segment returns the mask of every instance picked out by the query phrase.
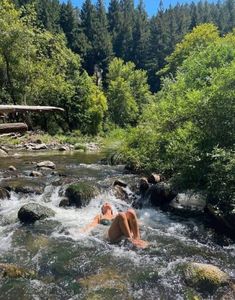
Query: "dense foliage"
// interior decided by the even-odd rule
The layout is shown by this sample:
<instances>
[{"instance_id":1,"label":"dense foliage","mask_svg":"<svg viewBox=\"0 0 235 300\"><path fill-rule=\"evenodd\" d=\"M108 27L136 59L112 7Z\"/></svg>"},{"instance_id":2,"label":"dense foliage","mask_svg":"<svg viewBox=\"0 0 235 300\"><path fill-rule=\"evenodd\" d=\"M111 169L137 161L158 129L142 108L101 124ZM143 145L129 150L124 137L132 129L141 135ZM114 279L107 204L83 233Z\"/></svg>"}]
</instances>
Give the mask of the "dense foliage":
<instances>
[{"instance_id":1,"label":"dense foliage","mask_svg":"<svg viewBox=\"0 0 235 300\"><path fill-rule=\"evenodd\" d=\"M12 4L6 0L1 0L0 5L0 71L1 75L0 82L0 103L4 103L44 105L50 105L59 106L65 109L65 115L59 116L56 121L53 116L35 117L32 124L41 125L47 130L52 133L58 130L58 123L64 130L80 129L83 133L96 134L100 130L103 120L104 113L107 109L106 97L100 89L88 75L80 67L80 57L67 48L65 39L63 34L58 33L54 34L38 26L34 6L28 6L21 10L16 10Z\"/></svg>"},{"instance_id":2,"label":"dense foliage","mask_svg":"<svg viewBox=\"0 0 235 300\"><path fill-rule=\"evenodd\" d=\"M163 1L160 1L157 14L149 18L147 14L142 0L140 0L136 8L133 0L110 0L107 12L102 0L97 0L95 3L90 0L85 0L80 10L74 7L70 0L66 3L58 0L13 0L19 6L34 2L37 13L37 21L39 25L54 33L63 31L66 35L68 47L80 55L82 59L82 65L89 74L92 76L97 65L103 70L103 77L106 78L106 73L108 69L108 65L114 56L121 58L126 62L131 61L139 68L146 70L148 75L148 81L153 92L159 90L160 84L160 76L156 74L166 63L165 58L172 53L176 44L181 41L184 35L189 32L196 26L203 23L212 23L218 26L220 33L224 34L232 30L235 25L235 0L218 1L217 3L210 3L206 1L200 1L196 3L186 4L177 4L175 7L163 8Z\"/></svg>"},{"instance_id":3,"label":"dense foliage","mask_svg":"<svg viewBox=\"0 0 235 300\"><path fill-rule=\"evenodd\" d=\"M168 59L169 63L165 69L176 68L171 76L165 77L161 91L156 94L156 101L145 109L139 126L129 132L125 152L128 153L129 163L138 168L148 170L157 170L172 178L173 183L181 188L204 188L210 192L210 199L224 208L235 203L235 191L234 187L235 175L235 99L235 33L230 33L223 37L219 36L216 27L210 24L204 24L197 27L185 37Z\"/></svg>"}]
</instances>

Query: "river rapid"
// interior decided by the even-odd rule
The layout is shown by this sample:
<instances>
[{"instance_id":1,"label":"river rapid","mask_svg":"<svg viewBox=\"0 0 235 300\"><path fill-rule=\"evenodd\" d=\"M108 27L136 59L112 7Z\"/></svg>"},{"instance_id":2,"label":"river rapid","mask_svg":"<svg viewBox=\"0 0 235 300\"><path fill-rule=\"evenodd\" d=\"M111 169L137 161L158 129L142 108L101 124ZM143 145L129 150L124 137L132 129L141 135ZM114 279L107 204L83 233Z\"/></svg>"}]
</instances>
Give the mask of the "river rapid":
<instances>
[{"instance_id":1,"label":"river rapid","mask_svg":"<svg viewBox=\"0 0 235 300\"><path fill-rule=\"evenodd\" d=\"M104 237L107 227L100 225L89 233L81 233L81 228L90 222L94 216L100 213L100 205L105 202L111 202L116 212L127 209L131 204L116 198L112 190L112 184L116 178L132 183L137 181L136 175L126 174L123 166L109 166L101 163L101 155L97 154L73 153L69 154L53 153L39 153L35 155L27 153L18 157L0 158L0 183L8 178L13 177L17 179L28 178L31 170L35 170L36 163L45 160L52 160L56 165L56 173L44 172L44 176L31 179L45 186L41 195L29 194L23 194L11 192L10 199L0 201L0 263L11 263L29 270L33 270L36 274L34 278L12 278L4 277L0 278L0 299L21 300L58 299L167 299L230 299L228 287L222 287L212 292L202 293L187 286L180 270L179 266L186 262L199 262L213 264L234 278L235 274L235 242L226 237L218 234L208 226L204 220L177 216L149 207L137 211L140 222L142 239L149 241L151 246L147 249L136 249L124 241L117 245L108 243ZM88 206L80 209L76 208L60 208L59 204L63 196L63 191L71 178L90 182L99 186L100 194L95 198L91 200ZM22 225L17 218L17 214L21 206L29 202L37 202L55 210L55 217L48 220L39 221L32 225ZM17 173L6 171L9 165L14 165L17 169Z\"/></svg>"}]
</instances>

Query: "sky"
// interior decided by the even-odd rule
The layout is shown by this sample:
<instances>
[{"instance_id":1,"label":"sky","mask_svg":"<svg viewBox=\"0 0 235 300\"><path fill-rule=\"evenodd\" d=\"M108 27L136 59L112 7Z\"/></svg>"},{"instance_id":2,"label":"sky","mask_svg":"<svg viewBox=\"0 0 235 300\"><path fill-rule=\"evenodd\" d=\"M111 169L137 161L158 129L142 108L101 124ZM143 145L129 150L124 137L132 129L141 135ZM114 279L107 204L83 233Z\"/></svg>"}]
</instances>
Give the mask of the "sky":
<instances>
[{"instance_id":1,"label":"sky","mask_svg":"<svg viewBox=\"0 0 235 300\"><path fill-rule=\"evenodd\" d=\"M159 6L159 4L160 0L144 0L146 10L149 16L155 15ZM185 3L190 3L194 0L163 0L164 8L168 8L170 4L173 6L174 6L178 3L182 4ZM79 8L81 7L84 0L72 0L73 5ZM108 7L109 0L104 0L106 4L106 7ZM136 6L138 4L138 0L134 0ZM68 2L65 0L61 0L61 2ZM92 2L96 3L96 0L92 0ZM193 1L196 2L198 1Z\"/></svg>"}]
</instances>

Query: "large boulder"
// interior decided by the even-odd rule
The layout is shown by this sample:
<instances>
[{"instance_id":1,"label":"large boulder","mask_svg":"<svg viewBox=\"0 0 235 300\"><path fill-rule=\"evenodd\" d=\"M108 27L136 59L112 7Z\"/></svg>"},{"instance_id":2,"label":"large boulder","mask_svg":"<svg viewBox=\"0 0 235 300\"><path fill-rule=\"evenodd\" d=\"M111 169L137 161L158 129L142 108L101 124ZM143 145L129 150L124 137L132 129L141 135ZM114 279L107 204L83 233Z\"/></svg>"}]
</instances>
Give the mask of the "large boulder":
<instances>
[{"instance_id":1,"label":"large boulder","mask_svg":"<svg viewBox=\"0 0 235 300\"><path fill-rule=\"evenodd\" d=\"M18 212L18 217L21 222L26 223L33 223L38 220L44 219L49 217L53 217L55 214L55 212L53 210L49 208L36 203L29 203L23 206L22 206Z\"/></svg>"},{"instance_id":2,"label":"large boulder","mask_svg":"<svg viewBox=\"0 0 235 300\"><path fill-rule=\"evenodd\" d=\"M154 206L164 206L168 205L170 201L171 201L175 198L177 194L176 193L171 187L169 184L162 182L160 182L149 187L147 191L145 192L144 197L146 199Z\"/></svg>"},{"instance_id":3,"label":"large boulder","mask_svg":"<svg viewBox=\"0 0 235 300\"><path fill-rule=\"evenodd\" d=\"M9 199L10 198L10 194L9 191L4 188L1 188L0 186L0 199Z\"/></svg>"},{"instance_id":4,"label":"large boulder","mask_svg":"<svg viewBox=\"0 0 235 300\"><path fill-rule=\"evenodd\" d=\"M214 290L222 285L230 284L229 283L229 277L226 273L222 271L217 267L215 265L199 263L192 262L187 264L183 267L183 272L186 283L190 286L201 291L210 292L214 291Z\"/></svg>"},{"instance_id":5,"label":"large boulder","mask_svg":"<svg viewBox=\"0 0 235 300\"><path fill-rule=\"evenodd\" d=\"M69 185L65 192L65 196L69 199L69 205L74 205L77 207L81 207L85 206L89 203L92 198L98 195L98 190L93 184L84 182L78 182L80 183L76 183Z\"/></svg>"},{"instance_id":6,"label":"large boulder","mask_svg":"<svg viewBox=\"0 0 235 300\"><path fill-rule=\"evenodd\" d=\"M146 189L147 191L149 187L149 183L147 178L145 177L141 177L143 178L140 178L139 186L139 190L141 194L145 193L146 191Z\"/></svg>"},{"instance_id":7,"label":"large boulder","mask_svg":"<svg viewBox=\"0 0 235 300\"><path fill-rule=\"evenodd\" d=\"M35 272L33 271L29 271L18 266L11 264L4 263L0 263L0 278L4 277L15 278L34 278L35 276Z\"/></svg>"},{"instance_id":8,"label":"large boulder","mask_svg":"<svg viewBox=\"0 0 235 300\"><path fill-rule=\"evenodd\" d=\"M184 214L185 212L193 214L202 213L203 213L206 205L206 196L200 193L196 193L192 191L188 191L184 193L180 193L170 202L169 206L171 210L177 213L182 213Z\"/></svg>"},{"instance_id":9,"label":"large boulder","mask_svg":"<svg viewBox=\"0 0 235 300\"><path fill-rule=\"evenodd\" d=\"M45 184L44 183L37 180L22 177L20 178L15 178L4 180L1 183L1 187L9 191L13 191L17 193L34 194L42 194L44 190L45 186Z\"/></svg>"}]
</instances>

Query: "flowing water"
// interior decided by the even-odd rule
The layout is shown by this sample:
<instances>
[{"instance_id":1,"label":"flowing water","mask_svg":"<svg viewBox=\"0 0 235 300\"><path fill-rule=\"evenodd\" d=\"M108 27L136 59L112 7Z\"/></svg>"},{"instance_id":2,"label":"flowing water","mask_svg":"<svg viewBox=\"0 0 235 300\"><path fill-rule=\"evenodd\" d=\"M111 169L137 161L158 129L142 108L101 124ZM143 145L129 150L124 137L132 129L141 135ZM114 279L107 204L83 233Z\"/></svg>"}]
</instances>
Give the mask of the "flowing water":
<instances>
[{"instance_id":1,"label":"flowing water","mask_svg":"<svg viewBox=\"0 0 235 300\"><path fill-rule=\"evenodd\" d=\"M197 262L210 263L227 272L231 277L235 277L235 242L217 234L205 224L203 220L188 218L177 217L169 213L151 208L142 209L137 211L141 226L141 237L150 242L150 247L146 249L136 249L124 242L118 245L108 243L104 238L107 227L100 225L90 233L81 233L81 228L90 222L94 216L99 213L101 204L107 201L111 202L116 212L128 208L130 204L116 198L112 192L112 184L115 179L122 179L133 184L136 180L135 175L125 174L123 166L111 166L100 163L100 155L79 153L70 155L45 153L29 157L29 154L0 160L0 182L17 174L6 171L9 165L14 165L17 169L18 176L14 180L21 180L27 178L31 170L35 170L35 163L44 160L52 160L56 165L56 174L47 173L41 178L32 179L37 184L43 184L45 190L41 195L27 194L17 194L12 191L9 200L0 200L0 263L11 263L29 270L34 270L37 274L32 278L0 278L0 299L36 299L133 299L231 299L228 287L222 287L211 293L201 294L186 285L179 267L186 262ZM60 208L59 203L63 196L63 192L70 179L75 179L98 185L101 191L97 197L91 200L90 204L84 208ZM55 217L26 226L21 224L17 218L17 213L21 206L29 202L38 202L55 210Z\"/></svg>"}]
</instances>

